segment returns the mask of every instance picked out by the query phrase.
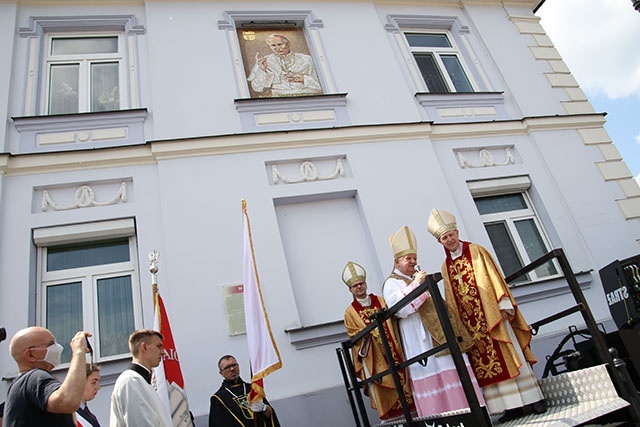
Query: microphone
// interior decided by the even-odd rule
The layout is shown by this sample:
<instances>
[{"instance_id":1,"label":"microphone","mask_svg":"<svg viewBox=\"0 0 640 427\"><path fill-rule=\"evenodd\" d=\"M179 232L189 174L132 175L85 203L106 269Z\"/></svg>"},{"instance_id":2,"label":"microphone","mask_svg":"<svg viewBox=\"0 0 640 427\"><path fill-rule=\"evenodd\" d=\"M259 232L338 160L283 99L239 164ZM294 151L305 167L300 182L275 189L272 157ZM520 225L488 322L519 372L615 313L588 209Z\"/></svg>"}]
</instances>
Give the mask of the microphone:
<instances>
[{"instance_id":1,"label":"microphone","mask_svg":"<svg viewBox=\"0 0 640 427\"><path fill-rule=\"evenodd\" d=\"M417 263L414 267L415 272L413 276L412 276L414 279L417 273L422 271L420 265L417 265Z\"/></svg>"}]
</instances>

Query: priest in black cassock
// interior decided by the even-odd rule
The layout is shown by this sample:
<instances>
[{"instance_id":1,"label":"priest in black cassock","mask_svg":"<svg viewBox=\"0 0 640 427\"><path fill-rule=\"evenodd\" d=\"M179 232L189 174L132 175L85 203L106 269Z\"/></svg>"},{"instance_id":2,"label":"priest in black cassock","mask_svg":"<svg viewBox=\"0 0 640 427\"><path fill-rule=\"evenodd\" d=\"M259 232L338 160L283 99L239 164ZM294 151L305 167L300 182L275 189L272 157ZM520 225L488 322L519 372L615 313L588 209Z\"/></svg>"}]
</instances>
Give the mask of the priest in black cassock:
<instances>
[{"instance_id":1,"label":"priest in black cassock","mask_svg":"<svg viewBox=\"0 0 640 427\"><path fill-rule=\"evenodd\" d=\"M249 427L281 427L275 412L266 399L259 405L249 406L248 397L251 385L241 380L239 366L235 358L230 355L225 355L218 361L219 372L224 378L222 385L215 394L210 397L209 427L230 427L234 426Z\"/></svg>"}]
</instances>

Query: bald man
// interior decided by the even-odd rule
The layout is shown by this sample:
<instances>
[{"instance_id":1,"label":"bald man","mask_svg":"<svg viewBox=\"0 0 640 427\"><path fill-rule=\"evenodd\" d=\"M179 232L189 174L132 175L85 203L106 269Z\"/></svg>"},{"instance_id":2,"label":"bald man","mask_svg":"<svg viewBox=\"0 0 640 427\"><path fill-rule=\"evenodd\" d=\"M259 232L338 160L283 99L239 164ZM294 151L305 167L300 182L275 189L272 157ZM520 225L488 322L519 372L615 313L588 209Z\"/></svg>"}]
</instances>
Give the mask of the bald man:
<instances>
[{"instance_id":1,"label":"bald man","mask_svg":"<svg viewBox=\"0 0 640 427\"><path fill-rule=\"evenodd\" d=\"M47 328L35 326L20 330L15 334L10 343L10 353L18 365L19 375L9 387L4 414L4 425L13 427L42 426L48 425L52 426L71 427L76 426L72 415L81 403L86 381L85 354L87 350L87 337L92 335L83 331L77 332L70 342L72 356L65 380L61 382L49 372L60 364L63 347L57 343L53 334Z\"/></svg>"}]
</instances>

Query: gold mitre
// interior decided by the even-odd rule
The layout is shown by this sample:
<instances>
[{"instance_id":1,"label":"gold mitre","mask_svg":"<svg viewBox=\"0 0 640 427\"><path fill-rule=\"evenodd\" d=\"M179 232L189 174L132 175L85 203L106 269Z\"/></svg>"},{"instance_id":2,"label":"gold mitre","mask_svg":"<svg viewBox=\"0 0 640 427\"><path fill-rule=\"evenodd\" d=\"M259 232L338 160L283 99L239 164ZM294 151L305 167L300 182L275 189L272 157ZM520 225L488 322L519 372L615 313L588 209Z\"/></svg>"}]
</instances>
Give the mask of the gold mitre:
<instances>
[{"instance_id":1,"label":"gold mitre","mask_svg":"<svg viewBox=\"0 0 640 427\"><path fill-rule=\"evenodd\" d=\"M448 231L457 230L456 219L454 215L444 210L438 209L432 209L430 214L428 220L427 228L429 233L439 240L442 235Z\"/></svg>"},{"instance_id":2,"label":"gold mitre","mask_svg":"<svg viewBox=\"0 0 640 427\"><path fill-rule=\"evenodd\" d=\"M394 255L394 259L404 256L408 254L417 254L417 241L415 235L408 226L404 226L390 236L390 242Z\"/></svg>"},{"instance_id":3,"label":"gold mitre","mask_svg":"<svg viewBox=\"0 0 640 427\"><path fill-rule=\"evenodd\" d=\"M364 268L358 264L350 261L346 265L342 273L342 279L345 284L349 287L354 283L358 281L366 282L366 272Z\"/></svg>"}]
</instances>

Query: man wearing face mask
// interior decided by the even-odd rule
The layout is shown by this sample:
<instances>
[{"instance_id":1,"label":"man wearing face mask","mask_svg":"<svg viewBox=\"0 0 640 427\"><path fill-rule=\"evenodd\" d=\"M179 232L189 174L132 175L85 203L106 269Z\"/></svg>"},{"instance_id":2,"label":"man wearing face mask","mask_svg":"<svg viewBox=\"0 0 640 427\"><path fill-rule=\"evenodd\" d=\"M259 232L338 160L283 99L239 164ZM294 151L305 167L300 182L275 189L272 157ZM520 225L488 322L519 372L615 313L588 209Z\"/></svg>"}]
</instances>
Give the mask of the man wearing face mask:
<instances>
[{"instance_id":1,"label":"man wearing face mask","mask_svg":"<svg viewBox=\"0 0 640 427\"><path fill-rule=\"evenodd\" d=\"M54 335L47 328L35 326L18 331L10 341L10 353L18 365L19 375L9 387L4 416L4 426L12 427L45 426L75 427L73 414L80 404L84 391L86 378L85 355L87 351L86 338L92 334L82 331L77 332L70 342L72 356L65 380L61 382L49 372L60 364L63 347L55 341Z\"/></svg>"}]
</instances>

